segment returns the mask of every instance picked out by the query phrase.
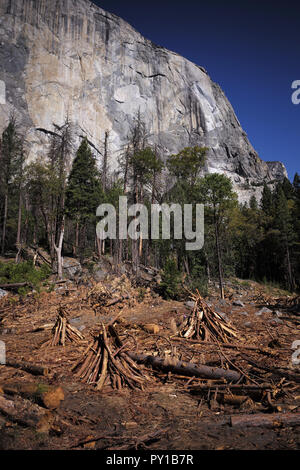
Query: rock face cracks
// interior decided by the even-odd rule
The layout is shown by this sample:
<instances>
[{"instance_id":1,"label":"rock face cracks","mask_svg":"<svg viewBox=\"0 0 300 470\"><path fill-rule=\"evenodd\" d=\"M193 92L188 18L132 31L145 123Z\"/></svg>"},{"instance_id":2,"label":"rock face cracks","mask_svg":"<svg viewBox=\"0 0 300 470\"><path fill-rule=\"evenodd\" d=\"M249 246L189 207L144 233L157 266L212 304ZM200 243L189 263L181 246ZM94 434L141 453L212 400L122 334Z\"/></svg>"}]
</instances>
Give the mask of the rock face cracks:
<instances>
[{"instance_id":1,"label":"rock face cracks","mask_svg":"<svg viewBox=\"0 0 300 470\"><path fill-rule=\"evenodd\" d=\"M271 182L286 176L286 170L280 162L265 163L261 160L249 142L229 102L218 85L213 83L205 70L176 54L154 44L143 37L128 24L116 16L106 12L87 0L0 0L0 80L5 83L6 93L5 105L0 103L0 132L4 127L12 109L26 132L26 138L31 156L43 153L49 132L53 131L53 122L60 127L67 116L74 124L74 131L78 141L82 135L86 135L100 158L106 131L109 131L109 147L112 167L117 168L119 156L138 112L146 123L150 142L159 146L163 155L177 152L186 146L198 145L210 147L205 172L223 172L231 178L241 200L247 200L254 193L260 193L263 181Z\"/></svg>"}]
</instances>

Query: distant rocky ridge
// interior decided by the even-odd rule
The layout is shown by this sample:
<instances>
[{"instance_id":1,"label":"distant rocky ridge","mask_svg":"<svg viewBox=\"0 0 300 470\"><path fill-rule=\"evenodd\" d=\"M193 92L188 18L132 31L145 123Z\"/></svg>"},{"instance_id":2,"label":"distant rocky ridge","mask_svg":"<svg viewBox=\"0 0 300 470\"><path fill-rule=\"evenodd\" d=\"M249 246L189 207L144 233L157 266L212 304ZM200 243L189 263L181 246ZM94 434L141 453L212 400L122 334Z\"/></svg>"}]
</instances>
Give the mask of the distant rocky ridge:
<instances>
[{"instance_id":1,"label":"distant rocky ridge","mask_svg":"<svg viewBox=\"0 0 300 470\"><path fill-rule=\"evenodd\" d=\"M6 85L6 102L0 101L0 133L7 123L9 114L13 109L25 132L31 157L42 154L54 124L61 126L67 115L74 124L74 130L78 143L83 134L87 136L97 155L101 158L105 133L109 130L109 147L112 167L117 168L119 156L139 110L148 127L150 142L158 145L164 155L177 152L186 146L197 145L210 147L205 172L222 172L231 178L241 201L248 200L253 193L259 196L264 181L271 183L288 175L282 162L263 162L249 142L229 102L218 85L212 82L205 69L190 62L177 54L156 45L142 36L126 22L114 15L106 12L87 0L0 0L0 80Z\"/></svg>"}]
</instances>

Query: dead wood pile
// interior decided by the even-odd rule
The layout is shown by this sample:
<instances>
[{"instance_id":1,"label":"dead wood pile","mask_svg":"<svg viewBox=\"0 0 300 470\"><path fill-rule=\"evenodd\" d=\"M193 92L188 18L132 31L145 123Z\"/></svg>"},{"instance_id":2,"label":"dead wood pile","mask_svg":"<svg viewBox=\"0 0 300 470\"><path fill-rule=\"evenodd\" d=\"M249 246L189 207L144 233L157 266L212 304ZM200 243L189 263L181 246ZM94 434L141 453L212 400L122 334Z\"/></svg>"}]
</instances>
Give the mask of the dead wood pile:
<instances>
[{"instance_id":1,"label":"dead wood pile","mask_svg":"<svg viewBox=\"0 0 300 470\"><path fill-rule=\"evenodd\" d=\"M260 291L248 299L258 304L262 305L266 305L275 308L281 308L292 309L296 308L300 306L300 295L286 296L275 296L269 295L262 291Z\"/></svg>"},{"instance_id":2,"label":"dead wood pile","mask_svg":"<svg viewBox=\"0 0 300 470\"><path fill-rule=\"evenodd\" d=\"M138 295L137 291L134 289L129 278L125 275L118 277L114 277L112 276L104 282L99 282L92 288L88 294L88 299L90 303L94 308L99 307L109 307L118 303L124 303L124 301L129 301L130 304L134 304L134 300Z\"/></svg>"},{"instance_id":3,"label":"dead wood pile","mask_svg":"<svg viewBox=\"0 0 300 470\"><path fill-rule=\"evenodd\" d=\"M253 326L252 344L249 344L249 330L243 329L243 322L238 315L234 317L236 328L203 299L198 292L190 294L195 306L182 324L181 319L185 313L177 310L163 311L166 316L173 315L177 332L157 320L161 329L138 328L135 322L126 320L126 309L117 313L124 316L126 321L117 322L117 318L101 327L98 317L91 343L77 345L84 337L68 321L67 314L78 313L78 307L92 311L92 306L102 305L110 311L113 305L122 306L130 301L136 301L138 291L125 275L103 283L99 283L86 295L86 290L81 291L81 297L71 294L67 307L59 307L56 322L52 330L52 336L46 344L51 345L75 344L74 348L59 349L60 355L53 349L53 357L46 351L41 351L41 366L21 361L34 361L34 357L23 357L20 349L1 366L3 395L0 405L0 414L4 414L10 421L28 425L40 430L44 422L47 429L50 415L33 405L39 404L44 409L52 391L53 381L49 390L36 390L33 385L27 386L21 371L32 374L48 375L49 370L59 374L67 369L70 362L74 360L73 373L84 383L89 384L99 391L121 390L126 388L142 390L158 381L174 384L179 393L191 393L201 403L205 400L211 408L223 412L224 405L238 407L239 411L248 410L245 419L232 425L248 426L265 425L266 421L258 418L252 422L248 415L254 418L258 411L268 412L270 423L274 423L275 414L290 415L291 423L299 422L299 374L297 368L291 364L291 343L297 336L297 328L289 321L274 325L254 316L250 318ZM58 302L53 293L53 303L49 311L49 304L43 309L43 303L28 297L23 303L12 305L3 300L0 312L6 319L6 326L14 326L18 332L25 330L24 317L31 329L27 334L28 350L32 351L32 336L28 336L32 331L42 332L48 324L32 329L32 318L43 320L48 313L56 315ZM289 305L297 305L297 298L277 298L269 301ZM9 373L18 375L14 379L17 383L7 384L5 374L11 380ZM181 316L177 324L174 311ZM54 391L54 399L59 399L59 392ZM36 335L38 348L40 346L40 335ZM9 372L10 366L21 370ZM49 404L48 410L57 405Z\"/></svg>"},{"instance_id":4,"label":"dead wood pile","mask_svg":"<svg viewBox=\"0 0 300 470\"><path fill-rule=\"evenodd\" d=\"M125 387L129 387L132 389L143 389L144 384L149 378L144 372L127 353L125 347L120 340L116 331L112 325L107 328L102 324L102 331L96 335L79 361L74 365L72 369L77 377L84 382L95 386L97 390L101 390L107 384L112 386L112 388L120 390Z\"/></svg>"},{"instance_id":5,"label":"dead wood pile","mask_svg":"<svg viewBox=\"0 0 300 470\"><path fill-rule=\"evenodd\" d=\"M234 327L232 326L208 305L197 290L196 294L191 294L191 297L194 302L194 307L192 312L180 327L180 336L187 339L194 339L206 341L211 341L215 342L228 343L233 337L237 337L237 333Z\"/></svg>"},{"instance_id":6,"label":"dead wood pile","mask_svg":"<svg viewBox=\"0 0 300 470\"><path fill-rule=\"evenodd\" d=\"M85 339L78 329L72 326L69 322L65 311L63 307L60 307L59 309L57 318L54 326L52 330L52 338L42 345L42 347L52 346L56 346L60 345L65 346L66 342L77 343Z\"/></svg>"}]
</instances>

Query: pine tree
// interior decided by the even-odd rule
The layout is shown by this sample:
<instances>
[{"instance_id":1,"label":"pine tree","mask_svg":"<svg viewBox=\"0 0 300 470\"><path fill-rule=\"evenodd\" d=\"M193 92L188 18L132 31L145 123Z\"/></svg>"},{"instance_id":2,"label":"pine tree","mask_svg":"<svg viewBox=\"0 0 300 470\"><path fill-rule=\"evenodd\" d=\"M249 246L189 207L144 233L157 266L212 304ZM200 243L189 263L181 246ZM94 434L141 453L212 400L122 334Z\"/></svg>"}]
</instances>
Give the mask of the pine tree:
<instances>
[{"instance_id":1,"label":"pine tree","mask_svg":"<svg viewBox=\"0 0 300 470\"><path fill-rule=\"evenodd\" d=\"M254 210L255 212L258 208L258 203L256 198L255 195L252 195L250 200L249 205L250 209Z\"/></svg>"},{"instance_id":2,"label":"pine tree","mask_svg":"<svg viewBox=\"0 0 300 470\"><path fill-rule=\"evenodd\" d=\"M101 183L101 179L99 171L97 167L96 160L91 151L90 147L86 138L84 138L81 143L77 151L75 159L74 159L68 181L66 192L66 201L65 205L67 217L75 222L76 226L76 230L74 254L76 254L79 244L79 232L82 228L86 233L86 224L96 221L96 209L103 200L103 193ZM83 240L83 247L85 244L85 240Z\"/></svg>"},{"instance_id":3,"label":"pine tree","mask_svg":"<svg viewBox=\"0 0 300 470\"><path fill-rule=\"evenodd\" d=\"M218 269L220 293L222 300L224 297L224 287L223 285L224 277L222 255L222 232L225 233L224 228L226 224L226 215L237 205L237 198L232 188L232 184L229 178L222 174L215 174L206 175L200 182L198 188L200 197L208 209L212 219L214 228L215 244L218 265Z\"/></svg>"},{"instance_id":4,"label":"pine tree","mask_svg":"<svg viewBox=\"0 0 300 470\"><path fill-rule=\"evenodd\" d=\"M205 147L200 147L197 146L193 147L188 147L184 149L176 155L171 155L168 159L167 163L167 167L171 174L175 177L180 181L186 181L190 185L194 185L196 181L200 171L204 166L206 160L206 156L208 149Z\"/></svg>"},{"instance_id":5,"label":"pine tree","mask_svg":"<svg viewBox=\"0 0 300 470\"><path fill-rule=\"evenodd\" d=\"M298 173L296 172L294 177L293 184L294 190L298 198L299 197L300 199L300 177Z\"/></svg>"},{"instance_id":6,"label":"pine tree","mask_svg":"<svg viewBox=\"0 0 300 470\"><path fill-rule=\"evenodd\" d=\"M296 173L293 181L294 193L294 205L292 208L292 223L294 228L295 236L295 242L293 248L293 253L294 271L298 289L299 289L300 285L300 177L298 173Z\"/></svg>"},{"instance_id":7,"label":"pine tree","mask_svg":"<svg viewBox=\"0 0 300 470\"><path fill-rule=\"evenodd\" d=\"M3 221L2 228L2 234L1 253L4 254L5 248L6 233L9 202L9 195L11 186L15 178L20 172L20 168L23 164L24 159L24 155L22 139L17 128L16 119L12 116L9 121L9 123L2 135L0 149L0 163L1 167L0 178L0 184L2 195L4 199Z\"/></svg>"},{"instance_id":8,"label":"pine tree","mask_svg":"<svg viewBox=\"0 0 300 470\"><path fill-rule=\"evenodd\" d=\"M272 192L268 185L265 183L264 182L263 193L262 191L261 207L267 216L272 216L273 214L273 201Z\"/></svg>"},{"instance_id":9,"label":"pine tree","mask_svg":"<svg viewBox=\"0 0 300 470\"><path fill-rule=\"evenodd\" d=\"M283 187L279 183L275 191L274 199L275 203L276 215L274 222L274 228L278 230L278 236L277 236L279 244L277 254L279 254L281 250L284 254L284 264L286 267L287 287L292 291L295 285L294 280L292 269L291 254L291 247L295 238L295 235L293 229L290 210L287 199L282 188Z\"/></svg>"}]
</instances>

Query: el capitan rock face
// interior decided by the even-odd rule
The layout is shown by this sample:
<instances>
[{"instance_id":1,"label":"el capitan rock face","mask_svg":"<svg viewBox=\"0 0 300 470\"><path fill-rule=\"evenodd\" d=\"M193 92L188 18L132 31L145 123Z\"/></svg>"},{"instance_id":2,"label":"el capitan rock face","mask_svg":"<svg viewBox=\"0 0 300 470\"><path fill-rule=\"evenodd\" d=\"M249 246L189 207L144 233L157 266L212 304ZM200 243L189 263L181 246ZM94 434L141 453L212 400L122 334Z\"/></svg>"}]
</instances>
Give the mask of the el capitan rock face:
<instances>
[{"instance_id":1,"label":"el capitan rock face","mask_svg":"<svg viewBox=\"0 0 300 470\"><path fill-rule=\"evenodd\" d=\"M53 124L62 125L67 115L73 123L78 142L81 136L86 135L101 159L105 132L109 131L111 166L116 168L119 154L125 144L130 129L139 110L150 135L150 142L158 144L164 155L177 152L186 146L197 145L206 146L210 149L205 171L224 173L231 178L241 200L248 200L255 190L259 194L263 180L269 182L287 175L284 166L278 162L266 163L259 158L241 127L230 104L219 86L212 82L205 70L180 56L154 44L143 37L126 22L114 15L108 13L86 0L0 0L0 78L6 85L6 104L0 104L0 133L6 124L10 113L13 109L26 134L30 156L42 154L48 139L47 131L53 131Z\"/></svg>"}]
</instances>

